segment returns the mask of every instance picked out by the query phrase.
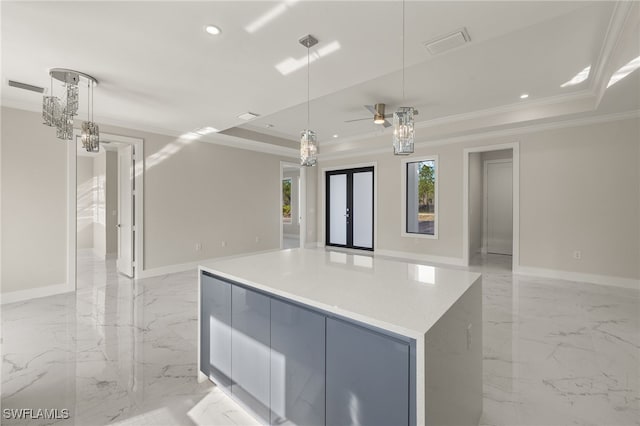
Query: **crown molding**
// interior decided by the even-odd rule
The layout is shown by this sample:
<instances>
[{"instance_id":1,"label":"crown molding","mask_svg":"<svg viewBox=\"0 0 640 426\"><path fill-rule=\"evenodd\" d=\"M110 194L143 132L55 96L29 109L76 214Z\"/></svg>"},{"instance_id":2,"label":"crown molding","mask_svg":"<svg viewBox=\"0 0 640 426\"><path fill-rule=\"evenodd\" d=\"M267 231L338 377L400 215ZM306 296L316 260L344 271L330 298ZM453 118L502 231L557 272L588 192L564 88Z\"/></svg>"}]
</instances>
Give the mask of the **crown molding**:
<instances>
[{"instance_id":1,"label":"crown molding","mask_svg":"<svg viewBox=\"0 0 640 426\"><path fill-rule=\"evenodd\" d=\"M216 133L216 134L201 136L197 141L235 148L253 151L292 158L298 158L299 152L297 149L289 148L257 141ZM142 125L136 125L128 122L107 117L99 121L100 125L117 127L121 129L105 129L106 133L126 133L126 130L149 133L178 138L185 134L174 130ZM32 112L38 113L39 111L33 109L33 105L30 103L12 100L2 102L2 107L7 107Z\"/></svg>"},{"instance_id":2,"label":"crown molding","mask_svg":"<svg viewBox=\"0 0 640 426\"><path fill-rule=\"evenodd\" d=\"M597 108L603 97L612 71L606 67L610 66L610 60L619 47L625 29L631 22L631 12L634 7L638 7L637 2L629 1L616 1L603 42L595 65L592 69L594 70L590 88L595 97L595 107Z\"/></svg>"},{"instance_id":3,"label":"crown molding","mask_svg":"<svg viewBox=\"0 0 640 426\"><path fill-rule=\"evenodd\" d=\"M634 110L626 112L586 117L560 121L556 121L549 123L543 123L499 130L487 131L454 137L420 141L415 143L415 148L422 148L461 143L514 136L542 131L582 126L637 118L640 119L640 110ZM319 154L318 161L325 161L388 153L393 152L390 142L389 146L372 148L363 150L353 149L325 154Z\"/></svg>"},{"instance_id":4,"label":"crown molding","mask_svg":"<svg viewBox=\"0 0 640 426\"><path fill-rule=\"evenodd\" d=\"M415 123L415 129L435 128L439 126L448 125L474 120L489 118L510 114L514 114L529 111L534 111L540 108L548 108L552 106L557 106L565 104L576 103L582 104L583 102L589 105L594 99L593 93L588 90L582 90L580 91L538 99L529 101L525 103L515 103L464 113L447 116ZM359 135L348 138L333 140L322 143L322 147L328 147L337 146L349 142L354 142L365 139L382 136L376 133L368 133L363 135ZM384 134L391 134L391 130L385 130ZM584 112L584 110L580 110L575 112Z\"/></svg>"}]
</instances>

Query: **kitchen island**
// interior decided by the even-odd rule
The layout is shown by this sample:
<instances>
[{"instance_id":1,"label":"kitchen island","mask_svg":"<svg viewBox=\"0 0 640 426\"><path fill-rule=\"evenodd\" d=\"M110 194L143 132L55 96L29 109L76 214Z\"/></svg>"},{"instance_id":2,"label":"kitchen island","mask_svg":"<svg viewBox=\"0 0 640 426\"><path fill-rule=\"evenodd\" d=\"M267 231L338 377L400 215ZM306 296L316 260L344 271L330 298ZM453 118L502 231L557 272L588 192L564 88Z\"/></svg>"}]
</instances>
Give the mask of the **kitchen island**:
<instances>
[{"instance_id":1,"label":"kitchen island","mask_svg":"<svg viewBox=\"0 0 640 426\"><path fill-rule=\"evenodd\" d=\"M264 424L333 425L353 424L370 425L476 425L482 411L482 338L481 275L475 273L332 251L293 249L271 252L206 263L199 267L199 361L199 380L210 379Z\"/></svg>"}]
</instances>

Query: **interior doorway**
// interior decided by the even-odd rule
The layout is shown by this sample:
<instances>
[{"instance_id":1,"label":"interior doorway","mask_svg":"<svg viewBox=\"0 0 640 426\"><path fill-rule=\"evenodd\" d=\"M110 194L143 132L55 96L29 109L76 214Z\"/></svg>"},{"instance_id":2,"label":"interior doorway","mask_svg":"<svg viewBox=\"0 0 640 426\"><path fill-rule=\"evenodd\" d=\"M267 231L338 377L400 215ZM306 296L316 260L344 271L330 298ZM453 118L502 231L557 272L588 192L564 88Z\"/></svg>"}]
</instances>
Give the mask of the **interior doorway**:
<instances>
[{"instance_id":1,"label":"interior doorway","mask_svg":"<svg viewBox=\"0 0 640 426\"><path fill-rule=\"evenodd\" d=\"M306 178L305 169L298 164L292 163L281 162L280 169L280 249L300 248L305 246L306 224L305 218L306 202Z\"/></svg>"},{"instance_id":2,"label":"interior doorway","mask_svg":"<svg viewBox=\"0 0 640 426\"><path fill-rule=\"evenodd\" d=\"M489 256L502 256L510 260L503 262L510 265L514 271L519 263L519 169L518 164L519 150L517 144L499 145L472 148L464 150L463 211L463 255L465 265L482 263Z\"/></svg>"},{"instance_id":3,"label":"interior doorway","mask_svg":"<svg viewBox=\"0 0 640 426\"><path fill-rule=\"evenodd\" d=\"M75 144L70 144L68 160L69 230L68 279L77 289L79 285L94 286L105 283L107 274L116 273L126 278L136 278L142 266L143 252L142 240L143 218L142 214L143 194L142 139L113 135L101 134L100 150L96 153L90 153L83 149L79 133L74 135Z\"/></svg>"}]
</instances>

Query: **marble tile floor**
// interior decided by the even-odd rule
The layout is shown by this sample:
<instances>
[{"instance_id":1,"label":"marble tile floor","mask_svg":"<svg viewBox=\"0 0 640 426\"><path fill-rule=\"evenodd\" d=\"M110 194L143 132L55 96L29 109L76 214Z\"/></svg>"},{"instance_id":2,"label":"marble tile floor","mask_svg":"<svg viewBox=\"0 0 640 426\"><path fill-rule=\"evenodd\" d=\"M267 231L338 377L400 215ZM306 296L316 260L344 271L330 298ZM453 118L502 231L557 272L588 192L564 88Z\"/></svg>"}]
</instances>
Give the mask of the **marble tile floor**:
<instances>
[{"instance_id":1,"label":"marble tile floor","mask_svg":"<svg viewBox=\"0 0 640 426\"><path fill-rule=\"evenodd\" d=\"M72 417L59 420L0 420L3 425L250 425L256 422L211 384L196 382L196 272L192 271L133 281L118 275L113 260L98 261L88 253L78 260L79 290L74 294L59 295L2 306L2 408L68 408ZM484 409L481 425L640 425L640 293L632 290L564 281L517 276L510 274L510 257L491 256L475 260L471 269L483 272Z\"/></svg>"}]
</instances>

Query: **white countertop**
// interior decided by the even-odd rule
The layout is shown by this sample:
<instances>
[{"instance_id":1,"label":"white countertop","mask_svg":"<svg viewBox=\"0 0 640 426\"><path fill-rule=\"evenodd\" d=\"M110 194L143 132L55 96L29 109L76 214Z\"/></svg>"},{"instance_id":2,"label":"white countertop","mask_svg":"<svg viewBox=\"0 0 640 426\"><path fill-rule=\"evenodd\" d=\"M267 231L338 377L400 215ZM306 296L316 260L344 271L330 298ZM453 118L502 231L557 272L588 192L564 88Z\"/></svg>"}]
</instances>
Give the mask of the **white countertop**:
<instances>
[{"instance_id":1,"label":"white countertop","mask_svg":"<svg viewBox=\"0 0 640 426\"><path fill-rule=\"evenodd\" d=\"M290 249L203 263L200 267L201 270L286 298L413 338L421 338L481 275L476 273L358 255L314 249Z\"/></svg>"}]
</instances>

